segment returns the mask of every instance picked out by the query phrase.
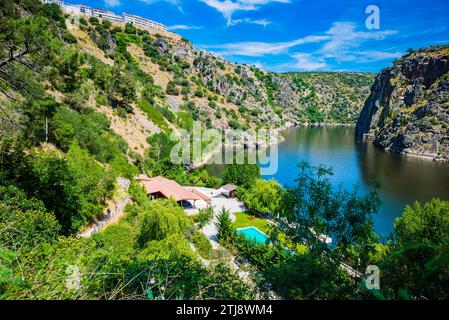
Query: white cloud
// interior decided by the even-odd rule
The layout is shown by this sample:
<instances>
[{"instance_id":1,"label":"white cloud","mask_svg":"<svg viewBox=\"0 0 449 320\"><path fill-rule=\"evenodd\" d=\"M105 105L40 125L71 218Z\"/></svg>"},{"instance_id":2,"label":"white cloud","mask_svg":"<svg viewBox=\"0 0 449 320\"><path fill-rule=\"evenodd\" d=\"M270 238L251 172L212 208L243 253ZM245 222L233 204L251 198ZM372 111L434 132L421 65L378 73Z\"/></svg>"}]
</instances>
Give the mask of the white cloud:
<instances>
[{"instance_id":1,"label":"white cloud","mask_svg":"<svg viewBox=\"0 0 449 320\"><path fill-rule=\"evenodd\" d=\"M351 22L336 22L329 30L324 33L332 39L324 45L321 51L325 58L333 58L340 61L344 61L350 59L354 56L353 50L360 47L365 42L373 40L382 40L389 36L398 33L394 30L376 31L371 32L361 31L356 31L356 25Z\"/></svg>"},{"instance_id":2,"label":"white cloud","mask_svg":"<svg viewBox=\"0 0 449 320\"><path fill-rule=\"evenodd\" d=\"M310 71L319 70L327 67L328 66L324 59L315 57L313 55L306 53L296 53L291 56L297 61L293 63L286 65L288 67L292 69L295 69L305 71Z\"/></svg>"},{"instance_id":3,"label":"white cloud","mask_svg":"<svg viewBox=\"0 0 449 320\"><path fill-rule=\"evenodd\" d=\"M362 59L356 59L360 62L381 61L381 60L394 59L398 58L402 56L402 53L398 51L393 52L383 51L376 51L373 50L369 51L361 51L355 52L355 55L360 57Z\"/></svg>"},{"instance_id":4,"label":"white cloud","mask_svg":"<svg viewBox=\"0 0 449 320\"><path fill-rule=\"evenodd\" d=\"M273 22L272 21L265 19L256 19L254 20L249 18L246 18L242 19L234 19L232 20L230 25L235 26L233 25L242 24L253 24L260 25L264 27L265 27Z\"/></svg>"},{"instance_id":5,"label":"white cloud","mask_svg":"<svg viewBox=\"0 0 449 320\"><path fill-rule=\"evenodd\" d=\"M202 2L218 11L223 15L227 22L228 26L232 24L232 16L234 12L241 11L251 11L258 10L262 6L271 3L290 3L290 0L234 0L236 1L228 0L201 0Z\"/></svg>"},{"instance_id":6,"label":"white cloud","mask_svg":"<svg viewBox=\"0 0 449 320\"><path fill-rule=\"evenodd\" d=\"M350 22L335 22L327 31L320 35L312 35L291 41L281 42L244 42L228 43L204 47L209 48L213 48L220 54L224 56L229 56L234 55L238 56L259 57L271 55L288 54L294 61L273 66L276 69L294 69L306 71L319 70L330 67L332 65L330 61L341 62L353 61L357 63L366 63L397 58L403 54L399 51L390 49L382 50L367 49L372 42L383 40L388 37L398 33L394 30L372 31L359 31L354 23ZM294 52L294 47L311 43L322 43L321 47L315 51L307 52Z\"/></svg>"},{"instance_id":7,"label":"white cloud","mask_svg":"<svg viewBox=\"0 0 449 320\"><path fill-rule=\"evenodd\" d=\"M259 57L269 55L274 55L284 53L290 48L300 45L308 43L314 43L323 41L330 38L327 36L307 36L309 37L302 38L295 40L287 42L278 42L274 43L264 42L240 42L217 45L205 46L207 48L212 48L217 49L221 55L235 55L244 56Z\"/></svg>"},{"instance_id":8,"label":"white cloud","mask_svg":"<svg viewBox=\"0 0 449 320\"><path fill-rule=\"evenodd\" d=\"M105 5L108 7L116 7L121 5L121 4L120 0L104 0Z\"/></svg>"},{"instance_id":9,"label":"white cloud","mask_svg":"<svg viewBox=\"0 0 449 320\"><path fill-rule=\"evenodd\" d=\"M201 26L187 25L175 25L171 26L168 26L168 30L191 30L202 29L202 27Z\"/></svg>"}]
</instances>

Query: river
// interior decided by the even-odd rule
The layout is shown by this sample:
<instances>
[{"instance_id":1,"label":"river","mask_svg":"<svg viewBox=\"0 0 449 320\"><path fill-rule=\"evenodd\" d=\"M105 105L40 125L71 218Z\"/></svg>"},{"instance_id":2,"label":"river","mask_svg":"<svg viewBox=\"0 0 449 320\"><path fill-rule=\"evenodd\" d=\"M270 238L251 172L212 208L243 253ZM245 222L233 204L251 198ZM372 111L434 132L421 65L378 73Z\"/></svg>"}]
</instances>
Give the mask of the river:
<instances>
[{"instance_id":1,"label":"river","mask_svg":"<svg viewBox=\"0 0 449 320\"><path fill-rule=\"evenodd\" d=\"M366 194L373 189L373 182L380 183L379 195L382 202L379 212L374 218L376 232L380 235L388 236L393 229L394 219L402 214L403 208L408 204L412 204L416 200L422 202L428 201L435 197L445 200L449 200L449 164L437 163L427 160L404 157L377 149L369 142L359 142L354 139L354 128L348 127L297 127L284 130L282 134L286 140L278 145L278 171L273 175L263 176L264 179L275 179L284 185L293 185L298 170L296 166L299 161L306 161L313 165L322 164L333 168L334 175L329 178L335 186L341 185L347 189L351 189L357 184L360 189L360 194ZM205 167L209 173L220 177L223 169L223 165L209 165Z\"/></svg>"}]
</instances>

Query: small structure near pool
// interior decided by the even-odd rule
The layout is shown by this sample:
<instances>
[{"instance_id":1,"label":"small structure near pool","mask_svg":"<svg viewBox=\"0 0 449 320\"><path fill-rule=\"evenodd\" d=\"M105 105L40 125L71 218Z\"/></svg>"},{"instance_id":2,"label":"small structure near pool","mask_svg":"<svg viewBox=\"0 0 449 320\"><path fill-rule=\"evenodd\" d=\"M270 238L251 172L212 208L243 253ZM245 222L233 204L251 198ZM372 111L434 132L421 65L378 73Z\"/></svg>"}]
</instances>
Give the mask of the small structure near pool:
<instances>
[{"instance_id":1,"label":"small structure near pool","mask_svg":"<svg viewBox=\"0 0 449 320\"><path fill-rule=\"evenodd\" d=\"M237 189L238 188L234 185L230 184L227 184L223 186L218 190L222 193L220 194L222 194L229 198L235 198Z\"/></svg>"},{"instance_id":2,"label":"small structure near pool","mask_svg":"<svg viewBox=\"0 0 449 320\"><path fill-rule=\"evenodd\" d=\"M161 176L153 177L151 178L143 174L141 174L135 179L142 184L147 194L152 200L161 198L172 199L176 201L180 205L184 207L189 206L196 208L205 208L210 201L210 198L193 188L185 188L174 181Z\"/></svg>"}]
</instances>

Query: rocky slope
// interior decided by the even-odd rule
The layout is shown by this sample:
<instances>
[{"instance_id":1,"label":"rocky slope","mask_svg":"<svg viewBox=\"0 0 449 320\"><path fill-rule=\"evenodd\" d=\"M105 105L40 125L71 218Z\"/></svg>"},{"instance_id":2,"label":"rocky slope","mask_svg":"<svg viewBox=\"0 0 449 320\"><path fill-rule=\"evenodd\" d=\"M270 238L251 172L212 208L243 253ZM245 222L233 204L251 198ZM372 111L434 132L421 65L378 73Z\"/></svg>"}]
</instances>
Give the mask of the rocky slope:
<instances>
[{"instance_id":1,"label":"rocky slope","mask_svg":"<svg viewBox=\"0 0 449 320\"><path fill-rule=\"evenodd\" d=\"M377 77L358 120L356 128L356 136L373 139L376 146L393 152L438 160L449 160L449 46L439 46L426 48L415 52L411 52L395 62L393 66L382 71Z\"/></svg>"},{"instance_id":2,"label":"rocky slope","mask_svg":"<svg viewBox=\"0 0 449 320\"><path fill-rule=\"evenodd\" d=\"M58 36L64 43L60 58L45 62L37 75L46 91L59 105L67 105L77 115L92 111L103 114L111 124L108 128L123 139L133 153L143 156L150 145L148 141L151 136L158 132L168 133L182 129L190 130L194 121L200 121L205 128L231 129L283 128L300 125L329 123L336 124L354 124L369 91L374 75L357 73L272 73L250 65L232 63L214 54L198 50L187 40L174 33L137 29L133 26L113 23L100 19L84 17L80 21L80 28L64 30L64 19L58 21L63 33ZM50 141L57 140L52 134L62 134L51 118L49 124ZM0 126L7 127L11 121L4 118L0 111ZM10 117L15 116L15 109L7 103L5 107ZM0 91L0 102L7 99ZM17 114L18 118L26 118L26 114ZM255 135L244 134L247 140ZM68 131L73 131L70 125Z\"/></svg>"},{"instance_id":3,"label":"rocky slope","mask_svg":"<svg viewBox=\"0 0 449 320\"><path fill-rule=\"evenodd\" d=\"M282 94L278 94L277 101L280 104L286 104L292 109L296 110L295 116L300 123L320 122L324 123L347 124L354 124L357 120L365 100L369 95L371 86L374 80L374 75L365 73L331 72L292 72L280 75L287 83L294 86L294 90L281 90Z\"/></svg>"},{"instance_id":4,"label":"rocky slope","mask_svg":"<svg viewBox=\"0 0 449 320\"><path fill-rule=\"evenodd\" d=\"M202 121L206 127L244 129L263 127L286 127L300 124L315 123L333 123L354 124L363 104L369 93L369 88L375 76L368 74L352 73L296 73L278 74L265 71L252 66L231 63L211 53L196 50L191 43L175 34L139 31L139 36L127 37L126 42L126 49L132 59L138 61L142 70L154 77L154 84L160 87L163 94L155 99L155 103L163 107L167 107L174 113L188 111L194 115L194 120ZM112 49L119 47L114 43L107 45L113 39L117 39L117 34L112 31L98 30L98 25L89 23L74 33L82 50L98 56L98 52L93 50L91 42L95 42L103 50L100 59L107 63Z\"/></svg>"}]
</instances>

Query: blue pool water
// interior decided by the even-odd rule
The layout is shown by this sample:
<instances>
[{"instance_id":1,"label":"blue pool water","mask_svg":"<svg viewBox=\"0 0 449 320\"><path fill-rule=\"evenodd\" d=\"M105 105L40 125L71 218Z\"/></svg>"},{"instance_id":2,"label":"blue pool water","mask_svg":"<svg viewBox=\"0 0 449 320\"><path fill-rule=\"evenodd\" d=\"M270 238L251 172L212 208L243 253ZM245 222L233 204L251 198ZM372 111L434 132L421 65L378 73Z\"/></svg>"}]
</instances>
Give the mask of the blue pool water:
<instances>
[{"instance_id":1,"label":"blue pool water","mask_svg":"<svg viewBox=\"0 0 449 320\"><path fill-rule=\"evenodd\" d=\"M264 233L257 228L255 227L247 227L245 228L237 229L237 234L242 235L249 239L254 240L259 243L264 244L267 242L268 238Z\"/></svg>"}]
</instances>

